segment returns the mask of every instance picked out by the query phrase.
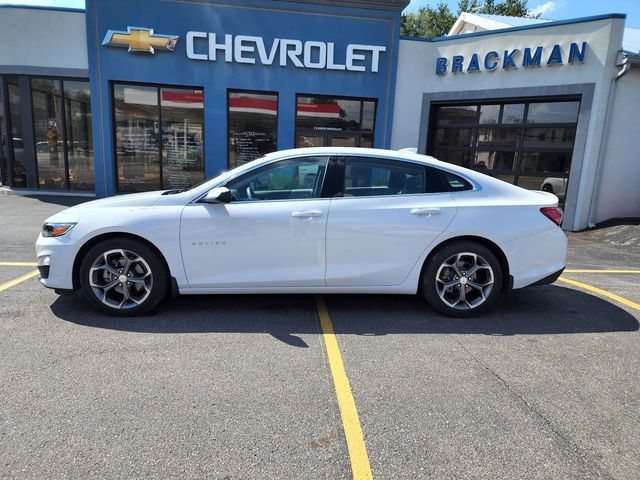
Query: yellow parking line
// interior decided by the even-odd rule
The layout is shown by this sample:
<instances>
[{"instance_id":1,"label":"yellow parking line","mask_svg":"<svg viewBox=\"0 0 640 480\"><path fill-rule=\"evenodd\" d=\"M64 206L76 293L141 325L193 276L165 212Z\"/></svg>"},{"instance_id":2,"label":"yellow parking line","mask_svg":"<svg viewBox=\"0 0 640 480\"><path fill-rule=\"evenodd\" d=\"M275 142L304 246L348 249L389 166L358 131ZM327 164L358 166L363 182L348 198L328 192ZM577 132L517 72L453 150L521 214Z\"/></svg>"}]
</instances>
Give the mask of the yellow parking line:
<instances>
[{"instance_id":1,"label":"yellow parking line","mask_svg":"<svg viewBox=\"0 0 640 480\"><path fill-rule=\"evenodd\" d=\"M33 267L37 266L37 263L33 262L0 262L0 266L16 266Z\"/></svg>"},{"instance_id":2,"label":"yellow parking line","mask_svg":"<svg viewBox=\"0 0 640 480\"><path fill-rule=\"evenodd\" d=\"M2 292L29 279L39 274L39 270L36 270L29 273L5 283L0 285L0 292Z\"/></svg>"},{"instance_id":3,"label":"yellow parking line","mask_svg":"<svg viewBox=\"0 0 640 480\"><path fill-rule=\"evenodd\" d=\"M363 434L350 384L344 366L331 320L329 316L322 296L316 296L316 304L324 339L331 371L334 383L349 453L354 480L369 480L373 478L365 445Z\"/></svg>"},{"instance_id":4,"label":"yellow parking line","mask_svg":"<svg viewBox=\"0 0 640 480\"><path fill-rule=\"evenodd\" d=\"M640 274L640 270L634 270L612 269L566 269L563 273L610 273L633 274Z\"/></svg>"},{"instance_id":5,"label":"yellow parking line","mask_svg":"<svg viewBox=\"0 0 640 480\"><path fill-rule=\"evenodd\" d=\"M636 310L640 311L640 304L634 302L615 294L599 288L580 282L561 277L558 280L592 292L605 297L609 298L613 300Z\"/></svg>"}]
</instances>

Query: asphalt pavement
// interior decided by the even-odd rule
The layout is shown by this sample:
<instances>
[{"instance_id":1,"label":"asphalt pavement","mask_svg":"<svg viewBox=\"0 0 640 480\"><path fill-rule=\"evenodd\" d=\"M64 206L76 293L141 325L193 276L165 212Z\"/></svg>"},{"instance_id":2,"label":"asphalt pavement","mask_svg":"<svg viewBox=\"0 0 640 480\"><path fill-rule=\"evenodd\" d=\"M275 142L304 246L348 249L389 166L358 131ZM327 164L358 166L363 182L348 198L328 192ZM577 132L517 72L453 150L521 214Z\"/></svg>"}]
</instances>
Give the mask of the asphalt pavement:
<instances>
[{"instance_id":1,"label":"asphalt pavement","mask_svg":"<svg viewBox=\"0 0 640 480\"><path fill-rule=\"evenodd\" d=\"M39 285L36 277L11 284L34 269L34 241L45 217L77 201L69 198L1 196L0 267L0 478L77 478L336 479L353 477L355 453L347 445L348 432L335 373L335 357L328 353L314 297L304 295L179 297L147 317L119 319L98 314L78 295L60 297ZM640 269L640 247L625 243L638 236L626 226L618 244L614 230L570 234L569 266L564 278L598 289L600 293L565 282L518 291L505 298L492 313L471 320L450 319L436 314L418 296L330 295L324 297L357 413L370 472L375 479L466 478L514 479L601 478L636 479L640 470L640 359L639 331L640 275L628 272Z\"/></svg>"}]
</instances>

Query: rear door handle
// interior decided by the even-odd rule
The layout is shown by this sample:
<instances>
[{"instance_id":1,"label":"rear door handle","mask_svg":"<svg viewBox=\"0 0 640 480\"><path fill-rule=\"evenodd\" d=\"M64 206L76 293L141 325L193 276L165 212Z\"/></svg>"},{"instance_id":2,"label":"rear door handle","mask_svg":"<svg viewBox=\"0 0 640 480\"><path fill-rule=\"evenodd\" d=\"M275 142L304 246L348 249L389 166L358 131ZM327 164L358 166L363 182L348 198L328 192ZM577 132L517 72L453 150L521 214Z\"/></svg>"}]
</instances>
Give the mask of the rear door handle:
<instances>
[{"instance_id":1,"label":"rear door handle","mask_svg":"<svg viewBox=\"0 0 640 480\"><path fill-rule=\"evenodd\" d=\"M313 211L296 211L292 213L292 217L299 218L308 218L321 217L323 212L315 210L311 210Z\"/></svg>"},{"instance_id":2,"label":"rear door handle","mask_svg":"<svg viewBox=\"0 0 640 480\"><path fill-rule=\"evenodd\" d=\"M429 216L438 215L442 212L439 208L425 207L423 208L413 208L410 212L411 214L421 216Z\"/></svg>"}]
</instances>

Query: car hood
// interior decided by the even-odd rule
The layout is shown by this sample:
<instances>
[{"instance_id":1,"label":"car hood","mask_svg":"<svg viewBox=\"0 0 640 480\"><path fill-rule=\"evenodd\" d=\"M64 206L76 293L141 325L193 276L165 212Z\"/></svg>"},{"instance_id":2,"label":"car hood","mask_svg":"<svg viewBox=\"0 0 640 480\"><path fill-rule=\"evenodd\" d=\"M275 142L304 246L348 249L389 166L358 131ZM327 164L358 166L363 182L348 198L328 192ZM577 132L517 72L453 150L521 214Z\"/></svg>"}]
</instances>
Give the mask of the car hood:
<instances>
[{"instance_id":1,"label":"car hood","mask_svg":"<svg viewBox=\"0 0 640 480\"><path fill-rule=\"evenodd\" d=\"M80 204L66 209L47 219L47 221L56 221L77 220L84 214L107 208L121 207L125 208L153 206L162 196L165 191L153 191L141 193L121 195L99 199Z\"/></svg>"}]
</instances>

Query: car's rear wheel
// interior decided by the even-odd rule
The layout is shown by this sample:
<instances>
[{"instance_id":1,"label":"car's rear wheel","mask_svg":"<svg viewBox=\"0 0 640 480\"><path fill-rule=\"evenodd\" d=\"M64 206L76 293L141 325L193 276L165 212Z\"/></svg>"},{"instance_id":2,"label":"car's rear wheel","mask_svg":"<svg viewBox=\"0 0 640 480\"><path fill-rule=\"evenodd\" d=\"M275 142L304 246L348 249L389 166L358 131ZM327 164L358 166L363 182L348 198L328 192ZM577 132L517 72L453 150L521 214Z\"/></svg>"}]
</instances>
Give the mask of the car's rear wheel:
<instances>
[{"instance_id":1,"label":"car's rear wheel","mask_svg":"<svg viewBox=\"0 0 640 480\"><path fill-rule=\"evenodd\" d=\"M431 256L423 271L422 288L422 294L433 308L446 315L456 317L468 317L480 314L492 306L498 298L502 289L503 272L499 261L494 253L485 246L473 241L459 241L451 243L440 248Z\"/></svg>"},{"instance_id":2,"label":"car's rear wheel","mask_svg":"<svg viewBox=\"0 0 640 480\"><path fill-rule=\"evenodd\" d=\"M80 286L85 296L92 305L109 314L120 316L132 316L145 314L155 307L166 296L169 282L169 275L162 259L154 250L141 242L126 238L113 238L99 243L90 249L83 259L79 271Z\"/></svg>"}]
</instances>

